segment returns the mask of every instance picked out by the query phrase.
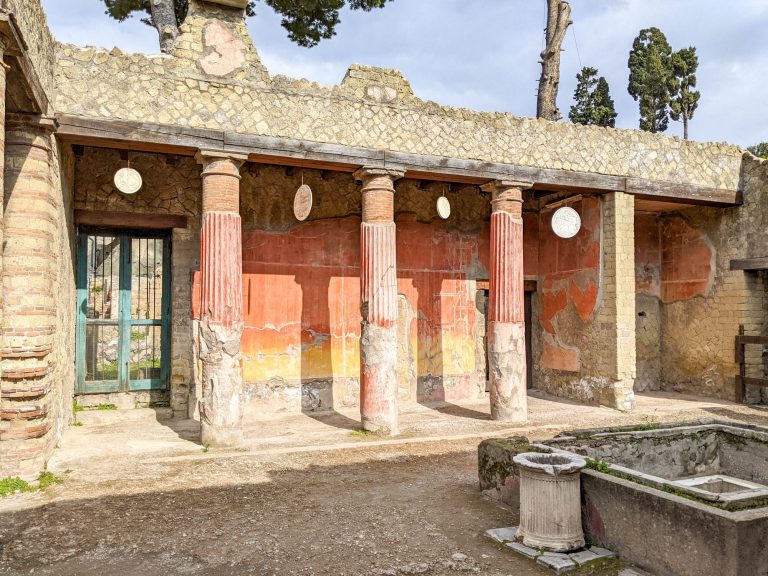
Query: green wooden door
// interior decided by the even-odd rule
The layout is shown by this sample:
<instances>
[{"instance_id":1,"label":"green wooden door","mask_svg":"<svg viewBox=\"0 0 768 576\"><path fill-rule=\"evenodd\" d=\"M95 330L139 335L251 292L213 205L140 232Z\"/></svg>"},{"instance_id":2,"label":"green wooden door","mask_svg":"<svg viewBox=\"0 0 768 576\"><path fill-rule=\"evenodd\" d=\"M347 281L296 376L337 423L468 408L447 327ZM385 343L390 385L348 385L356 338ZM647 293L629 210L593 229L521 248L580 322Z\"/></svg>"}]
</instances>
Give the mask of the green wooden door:
<instances>
[{"instance_id":1,"label":"green wooden door","mask_svg":"<svg viewBox=\"0 0 768 576\"><path fill-rule=\"evenodd\" d=\"M77 262L77 393L92 393L167 389L169 380L170 342L170 240L167 235L136 232L92 231L79 234Z\"/></svg>"}]
</instances>

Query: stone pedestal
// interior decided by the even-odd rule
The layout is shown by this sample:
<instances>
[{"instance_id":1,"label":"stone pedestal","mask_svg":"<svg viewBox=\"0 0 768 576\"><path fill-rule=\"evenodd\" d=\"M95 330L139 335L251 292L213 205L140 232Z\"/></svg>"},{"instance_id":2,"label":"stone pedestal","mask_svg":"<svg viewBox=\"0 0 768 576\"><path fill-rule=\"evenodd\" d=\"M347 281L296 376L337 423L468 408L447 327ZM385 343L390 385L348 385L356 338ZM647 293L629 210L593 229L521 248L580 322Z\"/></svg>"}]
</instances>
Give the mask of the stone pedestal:
<instances>
[{"instance_id":1,"label":"stone pedestal","mask_svg":"<svg viewBox=\"0 0 768 576\"><path fill-rule=\"evenodd\" d=\"M515 182L495 181L486 185L482 188L492 194L490 276L487 344L490 380L491 419L508 422L523 422L527 420L527 396L523 258L522 190L530 185Z\"/></svg>"},{"instance_id":2,"label":"stone pedestal","mask_svg":"<svg viewBox=\"0 0 768 576\"><path fill-rule=\"evenodd\" d=\"M584 547L585 543L581 519L580 470L586 466L586 461L576 456L567 454L524 453L513 457L514 463L518 465L520 472L520 525L517 535L526 546L557 552L566 552Z\"/></svg>"},{"instance_id":3,"label":"stone pedestal","mask_svg":"<svg viewBox=\"0 0 768 576\"><path fill-rule=\"evenodd\" d=\"M213 446L236 446L242 442L242 365L240 346L243 329L242 258L241 220L239 210L240 167L245 158L213 152L199 152L198 159L203 166L203 203L201 242L201 301L199 329L199 347L202 364L202 397L199 403L202 443Z\"/></svg>"},{"instance_id":4,"label":"stone pedestal","mask_svg":"<svg viewBox=\"0 0 768 576\"><path fill-rule=\"evenodd\" d=\"M394 221L394 181L404 175L402 171L377 168L363 168L354 174L356 179L362 181L361 272L361 314L362 318L360 348L361 363L360 396L361 424L365 430L393 435L398 434L397 335L396 331L397 309L396 228Z\"/></svg>"}]
</instances>

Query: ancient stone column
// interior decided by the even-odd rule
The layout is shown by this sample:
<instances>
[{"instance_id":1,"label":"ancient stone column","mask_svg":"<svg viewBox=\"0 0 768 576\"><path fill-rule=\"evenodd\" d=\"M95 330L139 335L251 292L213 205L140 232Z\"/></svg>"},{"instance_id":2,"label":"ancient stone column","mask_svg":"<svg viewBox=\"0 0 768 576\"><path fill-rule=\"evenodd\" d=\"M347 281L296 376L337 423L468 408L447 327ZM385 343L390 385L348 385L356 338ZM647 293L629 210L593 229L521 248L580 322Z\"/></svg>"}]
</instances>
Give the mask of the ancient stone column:
<instances>
[{"instance_id":1,"label":"ancient stone column","mask_svg":"<svg viewBox=\"0 0 768 576\"><path fill-rule=\"evenodd\" d=\"M620 191L603 195L602 202L603 233L602 302L597 319L597 324L601 330L601 352L598 376L607 379L609 385L602 387L598 397L599 403L621 410L633 409L635 400L633 391L636 373L636 315L634 227L634 196Z\"/></svg>"},{"instance_id":2,"label":"ancient stone column","mask_svg":"<svg viewBox=\"0 0 768 576\"><path fill-rule=\"evenodd\" d=\"M360 389L360 406L362 427L366 430L393 435L398 434L397 336L396 331L397 309L396 236L396 226L394 222L394 181L404 175L403 171L364 167L355 173L355 178L362 182L361 269L361 312L362 320L360 346L361 364Z\"/></svg>"},{"instance_id":3,"label":"ancient stone column","mask_svg":"<svg viewBox=\"0 0 768 576\"><path fill-rule=\"evenodd\" d=\"M53 344L57 323L55 293L60 197L53 185L52 168L51 132L54 126L52 121L36 116L11 116L6 119L4 189L2 296L2 338L0 372L0 477L14 475L32 479L41 471L55 443L55 420L60 417L62 384L54 381L51 374L54 363Z\"/></svg>"},{"instance_id":4,"label":"ancient stone column","mask_svg":"<svg viewBox=\"0 0 768 576\"><path fill-rule=\"evenodd\" d=\"M240 167L247 157L219 152L200 151L197 160L203 165L202 178L201 283L201 298L199 332L199 350L202 367L202 397L199 402L201 426L201 439L204 445L217 446L237 446L242 440L242 366L240 346L243 329L242 258L242 227L239 213Z\"/></svg>"},{"instance_id":5,"label":"ancient stone column","mask_svg":"<svg viewBox=\"0 0 768 576\"><path fill-rule=\"evenodd\" d=\"M522 191L531 185L508 181L494 181L482 187L492 195L490 274L487 345L490 379L491 419L507 422L523 422L527 420L526 344L525 339L523 253Z\"/></svg>"}]
</instances>

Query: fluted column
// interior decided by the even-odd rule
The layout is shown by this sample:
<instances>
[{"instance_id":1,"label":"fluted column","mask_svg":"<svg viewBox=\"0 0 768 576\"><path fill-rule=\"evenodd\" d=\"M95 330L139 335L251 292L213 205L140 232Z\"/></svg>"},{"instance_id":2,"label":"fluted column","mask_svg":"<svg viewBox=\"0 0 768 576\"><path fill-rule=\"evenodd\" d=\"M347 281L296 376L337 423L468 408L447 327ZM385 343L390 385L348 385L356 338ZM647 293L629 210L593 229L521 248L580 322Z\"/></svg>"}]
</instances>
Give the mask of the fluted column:
<instances>
[{"instance_id":1,"label":"fluted column","mask_svg":"<svg viewBox=\"0 0 768 576\"><path fill-rule=\"evenodd\" d=\"M490 275L487 345L490 379L491 419L508 422L523 422L527 420L526 348L525 337L523 254L522 190L531 185L506 181L493 181L482 188L492 195Z\"/></svg>"},{"instance_id":2,"label":"fluted column","mask_svg":"<svg viewBox=\"0 0 768 576\"><path fill-rule=\"evenodd\" d=\"M200 357L202 364L202 397L199 403L202 443L213 446L237 446L242 440L242 363L240 347L243 328L242 289L242 227L239 213L240 167L247 157L214 152L201 151L196 158L203 165L202 178L201 283L201 300L199 330Z\"/></svg>"},{"instance_id":3,"label":"fluted column","mask_svg":"<svg viewBox=\"0 0 768 576\"><path fill-rule=\"evenodd\" d=\"M37 116L10 116L6 123L5 141L3 239L2 300L2 339L0 373L0 476L16 475L28 478L36 476L43 466L54 445L53 427L61 397L61 383L53 381L51 373L54 364L53 341L56 328L56 302L54 292L57 270L55 244L58 227L59 196L53 185L51 141L52 122Z\"/></svg>"},{"instance_id":4,"label":"fluted column","mask_svg":"<svg viewBox=\"0 0 768 576\"><path fill-rule=\"evenodd\" d=\"M398 432L397 336L396 332L397 310L396 227L394 220L394 181L403 176L403 172L397 170L365 167L355 173L355 179L362 181L361 267L361 312L362 320L360 346L361 364L360 387L361 426L366 430L394 435Z\"/></svg>"}]
</instances>

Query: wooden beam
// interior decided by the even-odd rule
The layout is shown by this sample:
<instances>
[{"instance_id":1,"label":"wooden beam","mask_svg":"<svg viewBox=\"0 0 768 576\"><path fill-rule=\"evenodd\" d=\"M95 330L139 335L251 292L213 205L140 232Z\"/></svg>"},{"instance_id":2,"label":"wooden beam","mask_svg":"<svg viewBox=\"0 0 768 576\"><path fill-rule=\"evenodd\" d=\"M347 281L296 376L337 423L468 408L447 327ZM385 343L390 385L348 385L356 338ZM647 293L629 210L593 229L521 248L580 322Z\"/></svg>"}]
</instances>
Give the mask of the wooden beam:
<instances>
[{"instance_id":1,"label":"wooden beam","mask_svg":"<svg viewBox=\"0 0 768 576\"><path fill-rule=\"evenodd\" d=\"M751 271L768 270L768 257L759 257L761 258L739 259L730 260L730 270L734 271L738 270Z\"/></svg>"},{"instance_id":2,"label":"wooden beam","mask_svg":"<svg viewBox=\"0 0 768 576\"><path fill-rule=\"evenodd\" d=\"M635 178L627 178L626 192L635 195L639 198L656 200L675 201L693 205L729 206L740 205L742 201L741 191L720 189L708 187Z\"/></svg>"},{"instance_id":3,"label":"wooden beam","mask_svg":"<svg viewBox=\"0 0 768 576\"><path fill-rule=\"evenodd\" d=\"M79 209L74 211L75 224L87 226L110 228L125 228L159 230L165 230L175 228L187 228L188 222L187 216L182 215L148 214L129 212L91 211Z\"/></svg>"},{"instance_id":4,"label":"wooden beam","mask_svg":"<svg viewBox=\"0 0 768 576\"><path fill-rule=\"evenodd\" d=\"M738 191L717 189L619 176L540 168L510 164L405 153L286 138L278 138L215 130L200 129L125 121L118 121L58 114L59 137L72 143L111 148L127 148L138 151L169 153L192 156L199 149L218 150L247 155L251 162L351 172L364 165L399 167L406 171L405 178L480 184L496 179L504 179L533 183L533 189L587 193L622 191L657 200L732 207L742 201Z\"/></svg>"}]
</instances>

